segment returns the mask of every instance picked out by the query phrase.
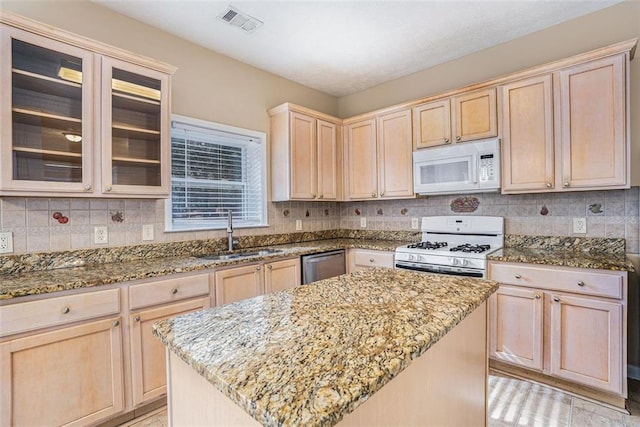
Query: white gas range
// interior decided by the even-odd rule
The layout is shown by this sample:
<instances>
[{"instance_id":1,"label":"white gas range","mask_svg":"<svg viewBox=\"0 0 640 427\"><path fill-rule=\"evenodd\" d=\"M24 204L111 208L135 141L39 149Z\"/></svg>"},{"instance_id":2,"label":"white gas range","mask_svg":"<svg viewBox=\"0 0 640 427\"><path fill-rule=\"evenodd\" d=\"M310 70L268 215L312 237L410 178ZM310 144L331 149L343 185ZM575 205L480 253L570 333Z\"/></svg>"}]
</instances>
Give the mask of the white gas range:
<instances>
[{"instance_id":1,"label":"white gas range","mask_svg":"<svg viewBox=\"0 0 640 427\"><path fill-rule=\"evenodd\" d=\"M504 240L504 221L503 217L478 216L435 216L422 218L422 242L398 247L395 252L395 267L399 268L420 271L482 278L486 277L486 259L487 255L502 248Z\"/></svg>"}]
</instances>

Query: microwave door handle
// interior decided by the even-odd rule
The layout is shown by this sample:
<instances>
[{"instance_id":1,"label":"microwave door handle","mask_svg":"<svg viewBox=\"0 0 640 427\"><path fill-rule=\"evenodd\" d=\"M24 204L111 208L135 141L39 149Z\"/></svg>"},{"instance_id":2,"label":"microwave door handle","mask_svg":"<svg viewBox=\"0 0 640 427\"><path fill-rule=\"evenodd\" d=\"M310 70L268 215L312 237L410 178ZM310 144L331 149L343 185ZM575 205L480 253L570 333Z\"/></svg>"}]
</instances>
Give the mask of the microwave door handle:
<instances>
[{"instance_id":1,"label":"microwave door handle","mask_svg":"<svg viewBox=\"0 0 640 427\"><path fill-rule=\"evenodd\" d=\"M477 184L478 182L478 162L479 158L478 154L473 156L473 160L471 163L472 167L472 171L471 175L473 184Z\"/></svg>"}]
</instances>

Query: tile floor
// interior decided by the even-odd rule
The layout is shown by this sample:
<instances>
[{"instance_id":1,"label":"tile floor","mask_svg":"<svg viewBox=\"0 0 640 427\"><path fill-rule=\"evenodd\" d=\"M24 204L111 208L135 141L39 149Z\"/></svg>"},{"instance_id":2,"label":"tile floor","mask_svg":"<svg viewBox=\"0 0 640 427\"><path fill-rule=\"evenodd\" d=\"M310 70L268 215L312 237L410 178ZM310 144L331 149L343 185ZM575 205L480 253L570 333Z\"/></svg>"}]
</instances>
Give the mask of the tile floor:
<instances>
[{"instance_id":1,"label":"tile floor","mask_svg":"<svg viewBox=\"0 0 640 427\"><path fill-rule=\"evenodd\" d=\"M499 375L491 375L489 379L489 427L524 426L549 427L640 427L640 403L630 401L630 408L633 414L627 415L619 411L578 398L538 384ZM120 427L168 427L166 408L161 408L144 416L129 422Z\"/></svg>"}]
</instances>

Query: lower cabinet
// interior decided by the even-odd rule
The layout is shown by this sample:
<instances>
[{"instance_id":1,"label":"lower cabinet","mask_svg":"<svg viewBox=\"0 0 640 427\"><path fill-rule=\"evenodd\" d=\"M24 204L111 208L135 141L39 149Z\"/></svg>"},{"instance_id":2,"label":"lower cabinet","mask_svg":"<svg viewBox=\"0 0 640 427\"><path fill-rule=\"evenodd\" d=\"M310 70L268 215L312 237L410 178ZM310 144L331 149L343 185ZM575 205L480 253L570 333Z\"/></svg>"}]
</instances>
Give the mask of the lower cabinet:
<instances>
[{"instance_id":1,"label":"lower cabinet","mask_svg":"<svg viewBox=\"0 0 640 427\"><path fill-rule=\"evenodd\" d=\"M221 305L260 295L271 292L279 291L300 285L301 281L300 262L299 258L263 263L221 270L215 272L216 305Z\"/></svg>"},{"instance_id":2,"label":"lower cabinet","mask_svg":"<svg viewBox=\"0 0 640 427\"><path fill-rule=\"evenodd\" d=\"M0 416L0 425L9 426L63 425L74 426L86 425L106 418L124 410L123 364L122 359L122 328L119 316L35 334L4 342L0 346L1 371Z\"/></svg>"},{"instance_id":3,"label":"lower cabinet","mask_svg":"<svg viewBox=\"0 0 640 427\"><path fill-rule=\"evenodd\" d=\"M489 352L490 358L535 371L556 378L627 398L626 370L626 329L627 273L619 271L591 270L566 267L555 267L513 263L491 262L489 266L489 278L500 282L500 289L489 299Z\"/></svg>"},{"instance_id":4,"label":"lower cabinet","mask_svg":"<svg viewBox=\"0 0 640 427\"><path fill-rule=\"evenodd\" d=\"M394 252L364 249L349 249L347 252L347 273L351 273L376 267L381 267L394 268Z\"/></svg>"},{"instance_id":5,"label":"lower cabinet","mask_svg":"<svg viewBox=\"0 0 640 427\"><path fill-rule=\"evenodd\" d=\"M164 345L152 333L152 324L158 321L210 307L210 298L206 297L193 300L165 305L132 313L129 320L130 328L132 387L133 406L138 406L166 394L166 358Z\"/></svg>"}]
</instances>

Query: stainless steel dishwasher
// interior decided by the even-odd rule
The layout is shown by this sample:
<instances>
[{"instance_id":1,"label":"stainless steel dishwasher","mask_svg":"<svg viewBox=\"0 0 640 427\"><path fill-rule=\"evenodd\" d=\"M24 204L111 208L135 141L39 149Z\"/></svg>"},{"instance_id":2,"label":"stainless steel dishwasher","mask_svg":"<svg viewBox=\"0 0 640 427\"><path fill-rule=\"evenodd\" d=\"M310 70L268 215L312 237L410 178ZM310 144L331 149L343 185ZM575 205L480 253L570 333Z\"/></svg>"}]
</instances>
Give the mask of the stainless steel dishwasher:
<instances>
[{"instance_id":1,"label":"stainless steel dishwasher","mask_svg":"<svg viewBox=\"0 0 640 427\"><path fill-rule=\"evenodd\" d=\"M346 273L345 250L336 250L334 251L305 255L301 257L302 265L302 284L306 284L320 280L340 275Z\"/></svg>"}]
</instances>

